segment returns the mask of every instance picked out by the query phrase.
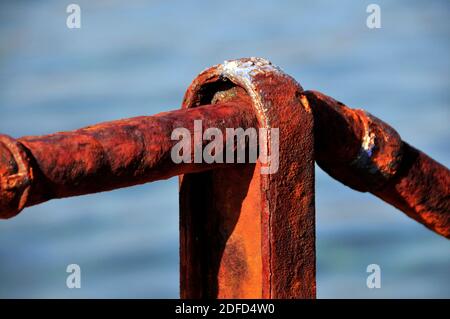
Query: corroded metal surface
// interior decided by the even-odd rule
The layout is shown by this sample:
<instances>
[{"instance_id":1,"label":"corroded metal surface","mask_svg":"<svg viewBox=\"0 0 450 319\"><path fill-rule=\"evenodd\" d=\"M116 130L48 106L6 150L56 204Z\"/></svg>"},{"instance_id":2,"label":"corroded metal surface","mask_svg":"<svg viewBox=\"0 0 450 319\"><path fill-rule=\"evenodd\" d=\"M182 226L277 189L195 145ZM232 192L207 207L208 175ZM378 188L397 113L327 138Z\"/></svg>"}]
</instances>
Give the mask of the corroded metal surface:
<instances>
[{"instance_id":1,"label":"corroded metal surface","mask_svg":"<svg viewBox=\"0 0 450 319\"><path fill-rule=\"evenodd\" d=\"M34 180L33 175L33 171L28 154L22 144L10 137L5 135L0 135L0 218L9 218L14 216L17 214L26 206L30 192L32 180Z\"/></svg>"},{"instance_id":2,"label":"corroded metal surface","mask_svg":"<svg viewBox=\"0 0 450 319\"><path fill-rule=\"evenodd\" d=\"M227 127L254 127L257 119L245 99L209 107L206 106L190 110L182 110L103 123L70 132L62 132L50 135L22 137L16 140L4 135L0 136L0 218L8 218L14 216L24 208L47 200L105 191L172 177L182 173L212 169L223 164L206 164L182 163L175 165L171 158L171 150L176 141L171 141L171 132L179 126L193 131L194 120L201 120L204 127L216 127L223 130Z\"/></svg>"},{"instance_id":3,"label":"corroded metal surface","mask_svg":"<svg viewBox=\"0 0 450 319\"><path fill-rule=\"evenodd\" d=\"M275 174L261 174L262 164L224 168L204 173L183 175L180 179L180 203L181 297L189 298L315 298L315 232L314 199L313 126L311 111L303 107L299 97L303 89L297 82L263 59L242 59L227 62L204 71L194 81L186 93L183 107L190 109L209 102L214 97L226 98L230 89L234 87L242 88L251 99L254 111L258 118L258 127L279 128L279 169Z\"/></svg>"},{"instance_id":4,"label":"corroded metal surface","mask_svg":"<svg viewBox=\"0 0 450 319\"><path fill-rule=\"evenodd\" d=\"M51 199L111 190L180 175L181 296L187 298L217 297L256 298L315 298L314 159L330 175L353 189L374 194L437 233L450 239L450 174L448 169L403 141L393 128L365 111L352 109L319 92L302 90L300 85L266 60L251 58L224 62L201 73L186 92L182 110L98 124L74 131L16 139L0 134L0 218L10 218L26 207ZM194 137L194 120L202 120L202 129L214 127L224 132L228 128L279 128L279 155L278 170L270 174L266 163L240 164L174 163L170 152L176 142L170 138L174 128L186 128ZM263 143L271 153L271 135ZM196 157L192 147L190 157ZM202 140L202 147L209 142Z\"/></svg>"},{"instance_id":5,"label":"corroded metal surface","mask_svg":"<svg viewBox=\"0 0 450 319\"><path fill-rule=\"evenodd\" d=\"M364 192L370 192L404 212L409 216L437 233L450 238L450 171L444 166L402 140L397 132L384 122L363 110L351 109L339 102L319 92L307 91L304 94L314 114L315 126L315 158L321 168L333 177L351 188Z\"/></svg>"}]
</instances>

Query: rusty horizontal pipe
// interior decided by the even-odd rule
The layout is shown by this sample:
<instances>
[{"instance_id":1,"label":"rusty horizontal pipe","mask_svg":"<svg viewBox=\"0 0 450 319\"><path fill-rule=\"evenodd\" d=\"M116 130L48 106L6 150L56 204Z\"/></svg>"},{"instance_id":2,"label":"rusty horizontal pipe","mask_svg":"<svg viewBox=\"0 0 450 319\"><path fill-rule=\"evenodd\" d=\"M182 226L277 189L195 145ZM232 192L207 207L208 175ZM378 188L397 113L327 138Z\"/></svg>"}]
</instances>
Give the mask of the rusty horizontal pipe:
<instances>
[{"instance_id":1,"label":"rusty horizontal pipe","mask_svg":"<svg viewBox=\"0 0 450 319\"><path fill-rule=\"evenodd\" d=\"M440 235L450 238L450 171L444 166L402 140L399 134L390 126L364 110L352 109L328 96L316 91L306 91L302 93L305 101L312 110L314 118L315 154L315 159L320 167L331 176L349 187L362 192L369 192L373 194L402 211L409 216Z\"/></svg>"},{"instance_id":2,"label":"rusty horizontal pipe","mask_svg":"<svg viewBox=\"0 0 450 319\"><path fill-rule=\"evenodd\" d=\"M237 94L234 101L222 102L215 105L163 113L153 116L128 119L99 124L75 131L34 137L23 137L16 140L6 136L0 136L0 218L14 217L23 208L51 199L86 194L139 184L186 173L212 169L220 164L186 164L174 165L170 158L170 150L174 143L169 137L174 127L192 128L194 119L202 119L205 127L255 127L256 121L246 94ZM374 116L362 110L353 109L317 91L304 91L301 97L302 103L312 110L314 118L315 159L320 167L331 176L355 190L372 193L437 233L450 239L450 174L447 168L403 141L394 129Z\"/></svg>"},{"instance_id":3,"label":"rusty horizontal pipe","mask_svg":"<svg viewBox=\"0 0 450 319\"><path fill-rule=\"evenodd\" d=\"M250 106L247 95L237 94L228 100L216 105L208 105L187 110L179 110L162 113L152 116L144 116L108 122L86 127L78 130L41 136L28 136L16 139L0 134L0 218L13 217L25 207L30 206L52 199L106 191L163 179L189 172L197 172L214 168L225 164L189 163L182 163L175 165L171 159L171 148L177 141L171 140L171 134L175 128L185 128L193 132L194 120L202 120L203 128L214 127L224 131L228 128L243 128L256 127L256 118ZM194 147L191 155L193 159Z\"/></svg>"}]
</instances>

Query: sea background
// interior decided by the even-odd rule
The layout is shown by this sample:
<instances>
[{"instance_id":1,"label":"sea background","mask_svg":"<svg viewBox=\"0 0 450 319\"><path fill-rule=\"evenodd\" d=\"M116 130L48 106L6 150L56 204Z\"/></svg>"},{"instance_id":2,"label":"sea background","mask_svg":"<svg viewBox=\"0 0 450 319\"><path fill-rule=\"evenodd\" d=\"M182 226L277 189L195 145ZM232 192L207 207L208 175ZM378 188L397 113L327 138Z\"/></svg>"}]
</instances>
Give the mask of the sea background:
<instances>
[{"instance_id":1,"label":"sea background","mask_svg":"<svg viewBox=\"0 0 450 319\"><path fill-rule=\"evenodd\" d=\"M450 1L375 1L381 8L382 29L369 29L366 25L368 1L236 1L98 1L76 0L81 8L81 29L67 29L66 24L68 1L0 1L0 132L16 137L74 129L99 122L141 115L148 115L179 108L184 91L195 76L206 67L233 58L256 56L268 58L298 80L304 88L319 90L355 108L364 108L392 125L404 139L447 166L450 162L450 87ZM178 264L178 195L177 178L104 193L53 201L29 208L13 219L0 221L0 298L27 297L92 298L175 298L179 297ZM316 187L317 241L317 285L319 298L400 298L423 297L450 298L450 242L426 229L397 210L371 195L354 191L334 180L317 168ZM73 263L81 266L82 289L67 289L66 284L66 266ZM366 267L373 263L380 265L382 273L381 289L368 289Z\"/></svg>"}]
</instances>

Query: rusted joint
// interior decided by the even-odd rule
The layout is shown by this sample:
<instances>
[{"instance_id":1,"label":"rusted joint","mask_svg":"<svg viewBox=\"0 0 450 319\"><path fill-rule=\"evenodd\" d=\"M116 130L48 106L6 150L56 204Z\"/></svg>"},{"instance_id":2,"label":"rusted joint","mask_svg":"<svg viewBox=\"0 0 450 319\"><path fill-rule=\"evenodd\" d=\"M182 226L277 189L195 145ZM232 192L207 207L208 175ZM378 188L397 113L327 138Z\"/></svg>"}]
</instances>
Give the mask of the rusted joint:
<instances>
[{"instance_id":1,"label":"rusted joint","mask_svg":"<svg viewBox=\"0 0 450 319\"><path fill-rule=\"evenodd\" d=\"M362 110L352 109L328 96L316 91L307 91L303 93L313 111L315 123L314 127L315 141L315 158L321 168L334 178L348 186L359 191L370 192L404 212L411 217L437 233L450 239L450 171L444 166L412 147L401 139L399 134L389 125L372 115Z\"/></svg>"},{"instance_id":2,"label":"rusted joint","mask_svg":"<svg viewBox=\"0 0 450 319\"><path fill-rule=\"evenodd\" d=\"M9 218L15 216L24 208L28 198L33 178L33 171L30 164L28 155L25 150L22 144L9 136L0 134L0 206L2 210L0 214L0 218Z\"/></svg>"},{"instance_id":3,"label":"rusted joint","mask_svg":"<svg viewBox=\"0 0 450 319\"><path fill-rule=\"evenodd\" d=\"M313 111L315 120L316 152L316 159L319 165L332 176L354 189L365 192L383 188L396 174L400 166L403 152L403 143L399 134L390 126L376 117L361 109L351 109L340 102L317 91L305 91L304 95L308 98Z\"/></svg>"},{"instance_id":4,"label":"rusted joint","mask_svg":"<svg viewBox=\"0 0 450 319\"><path fill-rule=\"evenodd\" d=\"M381 175L378 182L367 187L379 188L383 187L384 183L393 177L397 173L402 157L402 141L400 136L394 129L384 122L366 111L358 109L354 111L359 117L364 129L364 134L361 138L361 148L359 153L351 165L363 173L367 172L371 177Z\"/></svg>"}]
</instances>

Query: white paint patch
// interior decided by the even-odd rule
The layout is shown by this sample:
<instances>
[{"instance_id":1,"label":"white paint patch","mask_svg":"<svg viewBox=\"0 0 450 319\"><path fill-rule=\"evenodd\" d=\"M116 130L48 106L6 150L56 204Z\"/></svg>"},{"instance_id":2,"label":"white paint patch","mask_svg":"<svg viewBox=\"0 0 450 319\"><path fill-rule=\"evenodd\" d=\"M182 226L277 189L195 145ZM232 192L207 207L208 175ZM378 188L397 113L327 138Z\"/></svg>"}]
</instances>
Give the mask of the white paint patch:
<instances>
[{"instance_id":1,"label":"white paint patch","mask_svg":"<svg viewBox=\"0 0 450 319\"><path fill-rule=\"evenodd\" d=\"M267 166L261 166L261 174L270 174L278 170L278 146L278 135L273 139L270 120L267 115L270 104L266 101L262 101L262 95L266 92L258 92L255 82L256 82L255 76L262 74L276 73L280 76L286 77L284 73L279 67L275 66L269 61L262 58L250 57L252 58L235 60L224 61L223 65L219 66L218 70L223 77L227 78L236 84L242 86L250 96L253 102L257 116L261 126L269 130L267 135L263 137L267 140L261 144L266 148L271 147L271 152L275 152L275 154L272 153L267 159ZM265 154L268 154L267 149L264 150ZM276 147L272 144L276 141ZM277 132L278 132L278 128L274 128Z\"/></svg>"},{"instance_id":2,"label":"white paint patch","mask_svg":"<svg viewBox=\"0 0 450 319\"><path fill-rule=\"evenodd\" d=\"M365 134L362 141L362 148L366 153L368 157L371 157L375 146L375 134L371 132L368 130L366 130Z\"/></svg>"},{"instance_id":3,"label":"white paint patch","mask_svg":"<svg viewBox=\"0 0 450 319\"><path fill-rule=\"evenodd\" d=\"M273 65L269 61L262 58L252 57L247 59L225 61L221 66L221 75L244 87L251 97L254 102L256 110L258 113L259 120L262 121L265 127L269 128L270 124L265 114L267 110L261 98L261 93L257 91L254 82L255 75L275 72L283 74L280 68Z\"/></svg>"}]
</instances>

